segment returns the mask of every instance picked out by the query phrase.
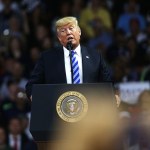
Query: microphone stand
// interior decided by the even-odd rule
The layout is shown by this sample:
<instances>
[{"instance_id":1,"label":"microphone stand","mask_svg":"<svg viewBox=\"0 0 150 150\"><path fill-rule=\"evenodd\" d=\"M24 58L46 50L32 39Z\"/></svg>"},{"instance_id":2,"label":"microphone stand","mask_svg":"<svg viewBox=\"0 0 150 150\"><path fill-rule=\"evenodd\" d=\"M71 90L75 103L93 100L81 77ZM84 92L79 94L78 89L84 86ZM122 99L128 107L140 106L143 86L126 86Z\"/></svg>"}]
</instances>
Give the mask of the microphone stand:
<instances>
[{"instance_id":1,"label":"microphone stand","mask_svg":"<svg viewBox=\"0 0 150 150\"><path fill-rule=\"evenodd\" d=\"M67 44L67 46L66 46L69 51L70 60L71 74L71 82L73 85L73 73L72 60L72 55L71 50L73 50L73 46L71 41L70 40Z\"/></svg>"}]
</instances>

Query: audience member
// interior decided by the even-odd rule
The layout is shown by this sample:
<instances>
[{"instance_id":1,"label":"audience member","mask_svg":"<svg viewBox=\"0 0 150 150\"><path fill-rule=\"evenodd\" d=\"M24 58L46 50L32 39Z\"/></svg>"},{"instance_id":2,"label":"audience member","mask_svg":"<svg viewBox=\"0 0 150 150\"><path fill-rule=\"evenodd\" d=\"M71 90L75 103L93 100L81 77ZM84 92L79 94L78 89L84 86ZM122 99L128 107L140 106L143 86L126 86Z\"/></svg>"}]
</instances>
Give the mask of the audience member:
<instances>
[{"instance_id":1,"label":"audience member","mask_svg":"<svg viewBox=\"0 0 150 150\"><path fill-rule=\"evenodd\" d=\"M14 149L10 148L11 147L7 145L9 144L6 143L6 138L7 136L5 128L0 126L0 150L12 150Z\"/></svg>"}]
</instances>

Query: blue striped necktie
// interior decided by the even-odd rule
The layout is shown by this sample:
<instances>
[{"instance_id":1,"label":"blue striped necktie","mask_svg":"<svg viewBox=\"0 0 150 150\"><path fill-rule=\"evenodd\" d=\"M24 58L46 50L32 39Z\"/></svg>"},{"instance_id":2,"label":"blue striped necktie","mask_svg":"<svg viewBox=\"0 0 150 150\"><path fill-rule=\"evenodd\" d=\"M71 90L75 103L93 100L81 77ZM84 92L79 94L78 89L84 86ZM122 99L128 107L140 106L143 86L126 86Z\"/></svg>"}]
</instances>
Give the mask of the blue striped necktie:
<instances>
[{"instance_id":1,"label":"blue striped necktie","mask_svg":"<svg viewBox=\"0 0 150 150\"><path fill-rule=\"evenodd\" d=\"M79 68L78 61L75 55L76 55L76 52L72 50L71 52L72 54L72 63L73 75L73 79L72 83L75 84L79 84L81 82L80 79Z\"/></svg>"}]
</instances>

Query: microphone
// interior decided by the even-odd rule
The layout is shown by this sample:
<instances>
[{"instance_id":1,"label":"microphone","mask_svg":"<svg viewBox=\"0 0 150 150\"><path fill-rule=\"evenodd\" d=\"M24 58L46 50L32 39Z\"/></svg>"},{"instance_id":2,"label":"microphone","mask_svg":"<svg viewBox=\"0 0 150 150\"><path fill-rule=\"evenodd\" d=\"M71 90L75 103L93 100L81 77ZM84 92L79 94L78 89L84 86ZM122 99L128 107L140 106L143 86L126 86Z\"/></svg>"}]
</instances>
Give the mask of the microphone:
<instances>
[{"instance_id":1,"label":"microphone","mask_svg":"<svg viewBox=\"0 0 150 150\"><path fill-rule=\"evenodd\" d=\"M68 38L68 41L66 47L69 51L73 50L73 48L72 41L70 39L72 38Z\"/></svg>"},{"instance_id":2,"label":"microphone","mask_svg":"<svg viewBox=\"0 0 150 150\"><path fill-rule=\"evenodd\" d=\"M67 41L66 47L69 51L70 60L71 74L71 83L73 83L73 73L72 60L72 55L71 50L73 50L73 48L72 41L70 39L72 38L68 38L68 43Z\"/></svg>"},{"instance_id":3,"label":"microphone","mask_svg":"<svg viewBox=\"0 0 150 150\"><path fill-rule=\"evenodd\" d=\"M73 48L72 42L70 41L66 43L68 44L66 46L69 51L71 51Z\"/></svg>"}]
</instances>

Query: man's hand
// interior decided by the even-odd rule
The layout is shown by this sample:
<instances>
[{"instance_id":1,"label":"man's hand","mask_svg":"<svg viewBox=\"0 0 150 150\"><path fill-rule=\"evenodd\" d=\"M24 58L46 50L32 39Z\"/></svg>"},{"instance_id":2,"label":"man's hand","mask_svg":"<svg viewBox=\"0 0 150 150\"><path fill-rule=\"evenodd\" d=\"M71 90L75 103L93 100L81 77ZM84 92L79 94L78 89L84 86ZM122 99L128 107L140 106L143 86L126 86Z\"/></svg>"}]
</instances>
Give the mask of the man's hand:
<instances>
[{"instance_id":1,"label":"man's hand","mask_svg":"<svg viewBox=\"0 0 150 150\"><path fill-rule=\"evenodd\" d=\"M31 94L30 99L32 102L32 96Z\"/></svg>"},{"instance_id":2,"label":"man's hand","mask_svg":"<svg viewBox=\"0 0 150 150\"><path fill-rule=\"evenodd\" d=\"M117 106L118 108L120 106L121 100L119 95L115 94L115 95Z\"/></svg>"}]
</instances>

